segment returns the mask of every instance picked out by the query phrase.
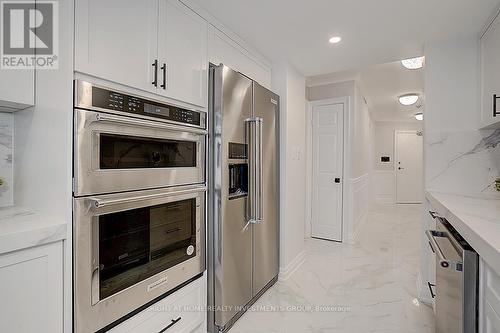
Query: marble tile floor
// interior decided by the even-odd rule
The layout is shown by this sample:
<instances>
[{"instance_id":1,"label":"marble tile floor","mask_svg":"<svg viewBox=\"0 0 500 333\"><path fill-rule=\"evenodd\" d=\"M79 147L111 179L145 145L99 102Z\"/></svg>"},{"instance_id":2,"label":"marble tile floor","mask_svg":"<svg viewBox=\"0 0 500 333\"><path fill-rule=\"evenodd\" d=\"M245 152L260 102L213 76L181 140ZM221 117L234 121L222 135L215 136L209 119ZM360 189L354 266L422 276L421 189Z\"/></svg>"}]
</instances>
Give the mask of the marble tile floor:
<instances>
[{"instance_id":1,"label":"marble tile floor","mask_svg":"<svg viewBox=\"0 0 500 333\"><path fill-rule=\"evenodd\" d=\"M416 281L419 267L421 206L417 205L400 206L392 205L377 205L371 207L355 244L345 244L313 239L306 241L307 255L305 263L286 282L278 282L259 299L251 310L244 314L229 333L293 333L297 332L322 333L338 332L359 333L377 332L392 333L434 333L434 320L432 308L417 301Z\"/></svg>"}]
</instances>

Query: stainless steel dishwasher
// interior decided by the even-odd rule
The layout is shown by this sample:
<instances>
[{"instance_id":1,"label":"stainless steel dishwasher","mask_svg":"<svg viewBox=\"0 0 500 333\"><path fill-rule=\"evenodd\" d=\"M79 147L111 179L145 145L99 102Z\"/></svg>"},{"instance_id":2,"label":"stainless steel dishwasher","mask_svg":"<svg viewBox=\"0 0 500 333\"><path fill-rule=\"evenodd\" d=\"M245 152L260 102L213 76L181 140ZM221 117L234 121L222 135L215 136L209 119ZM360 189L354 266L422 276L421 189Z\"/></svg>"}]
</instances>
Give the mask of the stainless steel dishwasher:
<instances>
[{"instance_id":1,"label":"stainless steel dishwasher","mask_svg":"<svg viewBox=\"0 0 500 333\"><path fill-rule=\"evenodd\" d=\"M432 250L436 255L436 293L431 292L435 297L436 329L436 333L477 333L478 303L478 255L453 227L449 222L431 213L436 219L436 230L427 230L426 233Z\"/></svg>"}]
</instances>

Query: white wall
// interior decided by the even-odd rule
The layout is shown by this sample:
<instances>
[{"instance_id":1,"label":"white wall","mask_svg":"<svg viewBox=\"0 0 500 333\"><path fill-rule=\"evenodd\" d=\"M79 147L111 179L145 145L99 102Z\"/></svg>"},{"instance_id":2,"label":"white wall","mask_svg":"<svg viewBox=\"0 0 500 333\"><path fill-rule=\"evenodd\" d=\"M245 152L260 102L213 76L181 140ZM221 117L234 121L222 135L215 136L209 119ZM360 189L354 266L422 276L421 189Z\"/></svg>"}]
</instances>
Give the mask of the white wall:
<instances>
[{"instance_id":1,"label":"white wall","mask_svg":"<svg viewBox=\"0 0 500 333\"><path fill-rule=\"evenodd\" d=\"M395 133L397 131L423 131L423 122L399 122L379 121L374 122L375 134L374 156L373 165L374 170L387 170L394 171ZM390 163L381 163L381 156L390 156Z\"/></svg>"},{"instance_id":2,"label":"white wall","mask_svg":"<svg viewBox=\"0 0 500 333\"><path fill-rule=\"evenodd\" d=\"M305 256L304 243L304 233L306 186L306 180L304 176L306 172L305 153L306 149L305 124L306 117L305 106L305 78L289 65L285 63L273 64L273 78L272 87L280 96L280 171L280 243L280 278L286 280L303 261Z\"/></svg>"},{"instance_id":3,"label":"white wall","mask_svg":"<svg viewBox=\"0 0 500 333\"><path fill-rule=\"evenodd\" d=\"M312 86L307 88L307 99L310 101L321 100L335 98L340 98L348 96L354 96L355 92L355 81L353 80L346 81L337 83L333 83L322 85Z\"/></svg>"},{"instance_id":4,"label":"white wall","mask_svg":"<svg viewBox=\"0 0 500 333\"><path fill-rule=\"evenodd\" d=\"M396 199L395 186L394 157L395 159L395 131L400 130L407 130L422 131L423 127L423 122L398 122L376 121L374 124L374 152L372 162L373 172L372 197L375 202L382 203L394 203ZM381 162L381 156L386 156L390 157L390 163L385 163Z\"/></svg>"}]
</instances>

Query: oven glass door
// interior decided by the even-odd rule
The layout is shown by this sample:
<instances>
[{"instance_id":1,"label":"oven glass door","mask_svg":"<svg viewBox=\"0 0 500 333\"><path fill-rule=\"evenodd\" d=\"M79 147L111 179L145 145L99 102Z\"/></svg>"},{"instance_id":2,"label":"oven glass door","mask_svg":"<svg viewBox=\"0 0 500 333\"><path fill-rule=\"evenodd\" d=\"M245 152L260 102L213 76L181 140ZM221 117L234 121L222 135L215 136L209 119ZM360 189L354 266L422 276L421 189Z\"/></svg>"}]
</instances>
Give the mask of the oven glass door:
<instances>
[{"instance_id":1,"label":"oven glass door","mask_svg":"<svg viewBox=\"0 0 500 333\"><path fill-rule=\"evenodd\" d=\"M121 169L144 168L166 168L197 167L197 144L193 141L187 141L167 139L161 139L129 136L101 133L99 140L99 152L100 150L99 163L100 169Z\"/></svg>"},{"instance_id":2,"label":"oven glass door","mask_svg":"<svg viewBox=\"0 0 500 333\"><path fill-rule=\"evenodd\" d=\"M94 227L94 237L97 237L99 266L99 300L104 299L137 283L191 258L196 252L196 224L197 204L194 198L157 205L101 215L95 218Z\"/></svg>"}]
</instances>

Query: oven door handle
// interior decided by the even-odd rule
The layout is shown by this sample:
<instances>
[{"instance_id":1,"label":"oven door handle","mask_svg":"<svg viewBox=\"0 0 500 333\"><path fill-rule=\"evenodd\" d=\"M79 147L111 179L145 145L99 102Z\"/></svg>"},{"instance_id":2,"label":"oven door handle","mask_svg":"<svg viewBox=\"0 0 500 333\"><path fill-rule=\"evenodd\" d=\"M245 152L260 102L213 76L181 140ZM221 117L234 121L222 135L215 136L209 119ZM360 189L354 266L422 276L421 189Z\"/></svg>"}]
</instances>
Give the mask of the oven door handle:
<instances>
[{"instance_id":1,"label":"oven door handle","mask_svg":"<svg viewBox=\"0 0 500 333\"><path fill-rule=\"evenodd\" d=\"M137 126L155 129L174 130L179 130L181 131L204 135L207 134L207 130L194 127L190 127L187 130L186 127L167 123L152 121L145 120L128 117L123 117L100 113L97 113L95 116L94 122L105 122L126 125Z\"/></svg>"},{"instance_id":2,"label":"oven door handle","mask_svg":"<svg viewBox=\"0 0 500 333\"><path fill-rule=\"evenodd\" d=\"M197 188L193 189L180 190L173 192L168 192L152 194L134 196L130 197L114 199L102 199L91 197L89 199L91 203L93 208L102 208L116 205L133 203L147 200L156 199L160 199L168 197L174 197L182 195L192 194L206 191L206 188Z\"/></svg>"}]
</instances>

